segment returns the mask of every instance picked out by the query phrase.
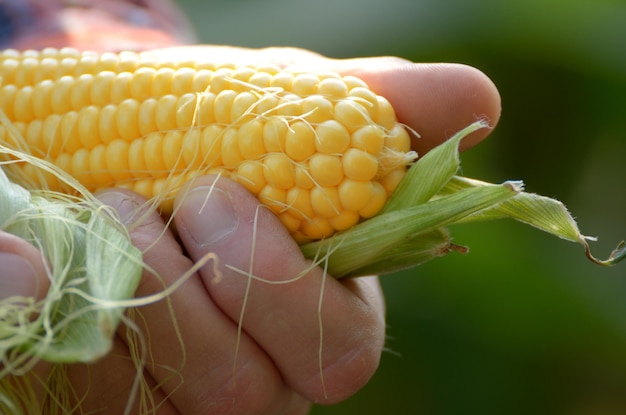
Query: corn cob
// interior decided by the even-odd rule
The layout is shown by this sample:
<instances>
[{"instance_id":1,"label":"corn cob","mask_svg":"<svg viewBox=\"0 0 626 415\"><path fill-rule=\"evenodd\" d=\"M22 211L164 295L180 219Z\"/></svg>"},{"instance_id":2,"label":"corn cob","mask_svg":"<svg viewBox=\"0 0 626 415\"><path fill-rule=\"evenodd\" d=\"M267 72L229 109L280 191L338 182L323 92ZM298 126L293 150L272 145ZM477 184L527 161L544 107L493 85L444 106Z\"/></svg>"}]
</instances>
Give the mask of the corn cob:
<instances>
[{"instance_id":1,"label":"corn cob","mask_svg":"<svg viewBox=\"0 0 626 415\"><path fill-rule=\"evenodd\" d=\"M379 212L416 155L410 151L410 135L397 121L392 107L386 99L375 94L359 79L330 72L314 73L286 71L274 65L239 66L201 61L160 61L148 53L99 54L66 48L29 51L4 50L0 55L0 107L23 138L21 144L0 125L0 143L16 146L65 170L91 191L109 187L127 188L158 201L164 214L171 211L173 198L183 183L203 174L217 173L238 181L274 211L298 241L314 240L329 236ZM14 164L26 187L71 191L51 175L43 176L29 164Z\"/></svg>"}]
</instances>

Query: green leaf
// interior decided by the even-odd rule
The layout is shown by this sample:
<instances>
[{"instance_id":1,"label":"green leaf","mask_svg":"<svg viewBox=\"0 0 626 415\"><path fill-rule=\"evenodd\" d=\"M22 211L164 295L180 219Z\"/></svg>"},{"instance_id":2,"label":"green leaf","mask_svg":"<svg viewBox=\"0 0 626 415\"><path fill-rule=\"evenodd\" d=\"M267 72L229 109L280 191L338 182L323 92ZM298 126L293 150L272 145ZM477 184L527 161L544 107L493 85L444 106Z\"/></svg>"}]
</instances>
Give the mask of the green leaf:
<instances>
[{"instance_id":1,"label":"green leaf","mask_svg":"<svg viewBox=\"0 0 626 415\"><path fill-rule=\"evenodd\" d=\"M405 208L425 203L433 196L456 174L460 167L459 152L459 144L466 136L480 129L488 127L484 121L478 121L458 132L442 144L436 147L417 160L410 168L386 204L381 213Z\"/></svg>"},{"instance_id":2,"label":"green leaf","mask_svg":"<svg viewBox=\"0 0 626 415\"><path fill-rule=\"evenodd\" d=\"M410 257L409 252L415 248L411 245L418 243L421 234L427 234L437 229L454 223L471 214L492 206L516 195L518 191L518 184L514 182L507 182L501 185L495 185L466 189L427 203L400 210L391 211L372 218L348 230L321 241L312 242L301 247L306 257L316 260L327 259L329 273L337 278L364 275L362 270L378 269L382 271L385 267L390 270L416 265L405 259ZM419 245L421 251L431 249L439 253L439 246ZM418 263L424 262L424 257L417 253ZM389 259L394 257L399 263ZM403 254L400 249L408 252Z\"/></svg>"}]
</instances>

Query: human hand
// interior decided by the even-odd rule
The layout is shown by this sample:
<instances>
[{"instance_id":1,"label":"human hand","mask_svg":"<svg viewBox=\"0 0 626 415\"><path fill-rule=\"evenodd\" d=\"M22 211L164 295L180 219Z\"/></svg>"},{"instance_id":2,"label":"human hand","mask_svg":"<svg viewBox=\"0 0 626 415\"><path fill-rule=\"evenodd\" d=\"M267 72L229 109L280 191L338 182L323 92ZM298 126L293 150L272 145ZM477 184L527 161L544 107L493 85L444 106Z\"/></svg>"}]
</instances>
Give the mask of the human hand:
<instances>
[{"instance_id":1,"label":"human hand","mask_svg":"<svg viewBox=\"0 0 626 415\"><path fill-rule=\"evenodd\" d=\"M280 222L241 186L222 178L204 177L194 183L193 190L177 201L178 212L174 218L179 240L167 229L159 215L151 214L137 226L132 225L143 202L137 195L117 190L99 194L101 200L117 209L129 225L133 243L145 252L144 260L164 281L157 280L146 271L136 295L142 297L160 291L175 281L210 251L217 257L221 278L217 281L211 260L165 300L140 308L142 318L134 319L149 341L150 359L144 374L161 414L223 413L270 414L305 414L313 401L330 405L351 396L367 382L378 366L385 334L383 297L376 278L370 277L339 281L325 277L322 268L312 268ZM370 58L339 61L326 59L306 51L279 49L256 51L204 47L203 53L232 53L242 59L268 59L288 65L316 66L362 77L374 91L390 100L402 122L422 135L413 145L420 155L479 117L485 117L495 126L499 116L499 96L493 84L477 70L461 65L420 65L393 58ZM82 404L83 411L122 413L137 371L130 361L124 329L120 329L113 353L92 365L68 365L68 375L78 395L86 397ZM39 281L39 287L45 287L45 277L40 259L24 241L16 240L17 253L33 266L30 282ZM253 257L253 274L269 281L285 281L309 271L296 281L281 285L253 281L246 296L248 278L224 265L248 271ZM16 280L10 268L19 266L0 256L0 287L12 287L5 282ZM463 142L466 148L484 138L488 131L478 131ZM173 311L184 346L184 355L172 321ZM238 326L244 301L246 306L238 338ZM323 282L324 286L322 306L318 311ZM320 332L323 337L320 369ZM47 364L36 369L45 375ZM181 52L163 49L162 54ZM211 198L206 196L215 183Z\"/></svg>"}]
</instances>

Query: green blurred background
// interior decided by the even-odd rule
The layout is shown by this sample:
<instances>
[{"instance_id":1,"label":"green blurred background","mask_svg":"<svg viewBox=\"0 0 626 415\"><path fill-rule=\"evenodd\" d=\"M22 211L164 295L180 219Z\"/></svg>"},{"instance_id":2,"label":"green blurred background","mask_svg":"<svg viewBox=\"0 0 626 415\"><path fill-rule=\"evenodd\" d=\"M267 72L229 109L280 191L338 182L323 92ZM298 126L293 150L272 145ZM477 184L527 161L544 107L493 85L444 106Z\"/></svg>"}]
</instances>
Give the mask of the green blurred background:
<instances>
[{"instance_id":1,"label":"green blurred background","mask_svg":"<svg viewBox=\"0 0 626 415\"><path fill-rule=\"evenodd\" d=\"M450 61L475 65L491 77L504 98L501 123L487 141L462 155L464 175L494 182L524 178L527 190L561 199L577 218L584 234L601 236L592 246L598 256L605 257L626 234L626 168L626 3L620 0L280 0L178 0L191 19L202 42L257 47L287 45L307 48L330 56L397 55L417 62ZM589 263L580 246L563 241L517 223L504 221L454 227L455 242L471 246L470 255L453 254L418 268L383 278L388 304L388 351L384 354L379 371L361 392L340 405L314 408L313 414L502 414L603 415L626 414L626 263L607 269Z\"/></svg>"}]
</instances>

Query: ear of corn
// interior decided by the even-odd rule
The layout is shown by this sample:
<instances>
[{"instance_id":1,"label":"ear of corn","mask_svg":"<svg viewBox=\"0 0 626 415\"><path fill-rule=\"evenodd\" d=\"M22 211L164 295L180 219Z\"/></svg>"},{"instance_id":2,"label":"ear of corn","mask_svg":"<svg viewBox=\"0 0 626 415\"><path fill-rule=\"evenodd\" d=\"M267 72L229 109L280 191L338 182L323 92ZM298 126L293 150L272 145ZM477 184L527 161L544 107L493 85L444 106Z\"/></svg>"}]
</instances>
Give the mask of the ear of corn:
<instances>
[{"instance_id":1,"label":"ear of corn","mask_svg":"<svg viewBox=\"0 0 626 415\"><path fill-rule=\"evenodd\" d=\"M173 197L184 182L206 173L219 173L240 182L276 213L299 242L327 237L379 212L416 154L410 151L410 135L397 121L388 101L370 91L361 80L332 73L289 72L272 65L236 67L200 61L161 62L146 54L96 54L69 49L51 50L37 52L4 51L0 56L0 107L25 139L20 147L64 169L91 191L109 187L129 188L157 201L165 214L170 212ZM43 176L24 164L13 164L10 169L21 169L16 175L28 177L28 187L72 191L50 175ZM9 143L16 140L0 127L0 142Z\"/></svg>"}]
</instances>

